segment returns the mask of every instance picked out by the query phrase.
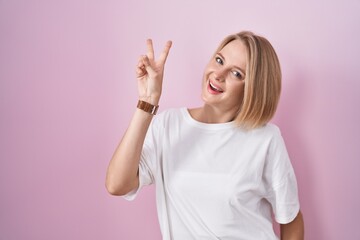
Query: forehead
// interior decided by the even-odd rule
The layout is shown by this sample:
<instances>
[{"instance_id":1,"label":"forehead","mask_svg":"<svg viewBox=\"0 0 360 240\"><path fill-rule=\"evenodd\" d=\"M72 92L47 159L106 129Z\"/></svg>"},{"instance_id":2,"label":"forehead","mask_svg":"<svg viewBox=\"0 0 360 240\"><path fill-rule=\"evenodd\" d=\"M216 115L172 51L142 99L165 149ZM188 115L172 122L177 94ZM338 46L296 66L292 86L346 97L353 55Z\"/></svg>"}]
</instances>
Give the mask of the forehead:
<instances>
[{"instance_id":1,"label":"forehead","mask_svg":"<svg viewBox=\"0 0 360 240\"><path fill-rule=\"evenodd\" d=\"M247 53L245 45L241 40L237 39L230 42L223 47L219 52L220 53L224 56L225 60L228 64L231 64L241 68L242 69L246 69L247 57Z\"/></svg>"}]
</instances>

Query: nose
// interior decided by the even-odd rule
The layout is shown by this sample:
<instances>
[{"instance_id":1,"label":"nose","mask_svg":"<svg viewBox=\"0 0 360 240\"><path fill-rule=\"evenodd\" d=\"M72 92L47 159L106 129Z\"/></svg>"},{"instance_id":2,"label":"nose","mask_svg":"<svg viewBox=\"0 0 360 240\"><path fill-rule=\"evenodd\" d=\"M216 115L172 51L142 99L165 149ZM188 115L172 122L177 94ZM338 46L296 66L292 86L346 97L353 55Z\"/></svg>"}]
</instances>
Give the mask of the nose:
<instances>
[{"instance_id":1,"label":"nose","mask_svg":"<svg viewBox=\"0 0 360 240\"><path fill-rule=\"evenodd\" d=\"M221 82L225 80L226 72L225 70L219 69L218 70L214 72L214 76L216 80Z\"/></svg>"}]
</instances>

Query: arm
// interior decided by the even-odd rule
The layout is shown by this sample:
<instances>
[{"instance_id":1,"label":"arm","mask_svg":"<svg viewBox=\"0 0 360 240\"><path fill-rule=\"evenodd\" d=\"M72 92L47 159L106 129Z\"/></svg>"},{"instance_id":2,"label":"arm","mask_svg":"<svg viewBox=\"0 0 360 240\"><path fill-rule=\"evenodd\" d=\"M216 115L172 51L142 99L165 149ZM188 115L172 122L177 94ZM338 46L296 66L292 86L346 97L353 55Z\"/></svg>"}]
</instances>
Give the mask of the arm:
<instances>
[{"instance_id":1,"label":"arm","mask_svg":"<svg viewBox=\"0 0 360 240\"><path fill-rule=\"evenodd\" d=\"M281 236L281 240L303 240L304 238L304 223L302 214L299 210L299 212L295 219L291 222L287 224L281 224L280 226Z\"/></svg>"},{"instance_id":2,"label":"arm","mask_svg":"<svg viewBox=\"0 0 360 240\"><path fill-rule=\"evenodd\" d=\"M152 115L137 108L129 125L129 126L113 155L107 170L106 181L106 187L109 193L113 195L123 195L138 187L139 183L138 170L141 152L146 134L152 119ZM165 62L171 46L170 40L166 45L162 53L156 62L154 58L154 52L152 42L151 40L147 40L147 47L148 51L146 55L140 57L136 72L138 81L139 99L150 103L153 105L158 105L161 94L164 68Z\"/></svg>"}]
</instances>

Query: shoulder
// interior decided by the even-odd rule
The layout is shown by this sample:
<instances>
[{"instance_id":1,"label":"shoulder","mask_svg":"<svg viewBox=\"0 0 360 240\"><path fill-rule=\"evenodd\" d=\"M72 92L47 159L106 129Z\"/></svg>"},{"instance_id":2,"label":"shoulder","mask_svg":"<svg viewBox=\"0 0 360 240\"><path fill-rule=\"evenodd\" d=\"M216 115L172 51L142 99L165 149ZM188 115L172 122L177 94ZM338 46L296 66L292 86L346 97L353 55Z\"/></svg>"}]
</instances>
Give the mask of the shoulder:
<instances>
[{"instance_id":1,"label":"shoulder","mask_svg":"<svg viewBox=\"0 0 360 240\"><path fill-rule=\"evenodd\" d=\"M183 108L168 108L170 109L166 109L162 111L157 115L158 117L163 116L176 115L181 114L181 113L183 110Z\"/></svg>"},{"instance_id":2,"label":"shoulder","mask_svg":"<svg viewBox=\"0 0 360 240\"><path fill-rule=\"evenodd\" d=\"M250 141L252 145L259 146L269 149L274 147L276 145L282 144L283 140L280 129L277 125L271 123L267 123L267 124L261 127L254 129L250 130L244 134L244 136L247 140L249 143Z\"/></svg>"},{"instance_id":3,"label":"shoulder","mask_svg":"<svg viewBox=\"0 0 360 240\"><path fill-rule=\"evenodd\" d=\"M182 116L183 114L183 108L169 108L171 109L167 109L161 112L157 115L156 115L154 119L161 121L168 120L172 118L178 118Z\"/></svg>"},{"instance_id":4,"label":"shoulder","mask_svg":"<svg viewBox=\"0 0 360 240\"><path fill-rule=\"evenodd\" d=\"M267 132L270 134L275 135L281 135L281 131L279 127L276 125L272 123L267 123L265 127Z\"/></svg>"},{"instance_id":5,"label":"shoulder","mask_svg":"<svg viewBox=\"0 0 360 240\"><path fill-rule=\"evenodd\" d=\"M268 137L270 138L277 137L281 136L281 132L279 127L276 125L272 123L267 123L267 124L261 127L254 129L250 131L253 135L264 137Z\"/></svg>"},{"instance_id":6,"label":"shoulder","mask_svg":"<svg viewBox=\"0 0 360 240\"><path fill-rule=\"evenodd\" d=\"M171 108L163 111L156 115L153 119L152 124L165 127L166 126L170 124L168 123L175 123L181 121L182 118L183 120L184 110L186 108Z\"/></svg>"}]
</instances>

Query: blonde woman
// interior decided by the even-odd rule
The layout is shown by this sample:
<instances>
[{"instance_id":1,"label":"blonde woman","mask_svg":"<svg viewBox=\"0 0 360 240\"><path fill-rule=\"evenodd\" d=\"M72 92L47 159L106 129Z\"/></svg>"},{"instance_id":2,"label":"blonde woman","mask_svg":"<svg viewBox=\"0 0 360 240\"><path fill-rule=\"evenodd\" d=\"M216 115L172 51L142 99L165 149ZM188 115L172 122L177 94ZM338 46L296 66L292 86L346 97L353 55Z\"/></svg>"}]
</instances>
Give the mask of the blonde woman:
<instances>
[{"instance_id":1,"label":"blonde woman","mask_svg":"<svg viewBox=\"0 0 360 240\"><path fill-rule=\"evenodd\" d=\"M161 95L164 67L172 42L167 43L159 58L155 61L152 40L147 41L147 54L140 57L137 69L139 96L139 102L129 126L110 162L107 173L106 186L109 192L114 195L121 195L132 201L143 186L155 183L156 189L158 216L163 238L179 240L204 239L251 239L278 239L273 230L272 213L277 222L281 224L281 239L304 239L303 221L298 199L296 178L278 126L268 123L275 113L278 103L281 87L281 74L279 61L271 44L264 38L249 32L241 32L226 37L215 52L205 69L202 81L202 92L203 106L193 109L184 108L167 110L155 117Z\"/></svg>"}]
</instances>

